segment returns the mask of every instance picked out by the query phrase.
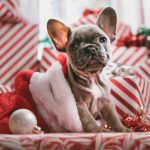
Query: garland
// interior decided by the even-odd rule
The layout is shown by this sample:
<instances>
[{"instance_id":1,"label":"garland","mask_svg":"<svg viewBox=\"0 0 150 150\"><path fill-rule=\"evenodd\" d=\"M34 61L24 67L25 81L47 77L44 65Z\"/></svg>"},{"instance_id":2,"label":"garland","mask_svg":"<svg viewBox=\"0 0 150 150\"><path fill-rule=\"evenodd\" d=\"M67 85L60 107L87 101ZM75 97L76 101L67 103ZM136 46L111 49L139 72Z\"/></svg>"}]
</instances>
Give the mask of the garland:
<instances>
[{"instance_id":1,"label":"garland","mask_svg":"<svg viewBox=\"0 0 150 150\"><path fill-rule=\"evenodd\" d=\"M116 45L119 46L128 46L126 47L135 46L147 46L145 47L150 48L150 28L142 27L141 26L138 30L137 34L133 35L135 34L130 33L129 35L121 37L121 38L117 40Z\"/></svg>"}]
</instances>

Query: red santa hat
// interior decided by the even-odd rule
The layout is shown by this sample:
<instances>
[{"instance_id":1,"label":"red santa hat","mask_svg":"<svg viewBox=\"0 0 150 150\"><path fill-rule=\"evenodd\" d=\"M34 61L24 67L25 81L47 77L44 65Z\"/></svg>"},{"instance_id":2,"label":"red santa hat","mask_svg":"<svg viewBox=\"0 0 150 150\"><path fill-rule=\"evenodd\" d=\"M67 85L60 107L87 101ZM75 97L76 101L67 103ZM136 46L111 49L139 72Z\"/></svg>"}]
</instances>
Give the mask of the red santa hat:
<instances>
[{"instance_id":1,"label":"red santa hat","mask_svg":"<svg viewBox=\"0 0 150 150\"><path fill-rule=\"evenodd\" d=\"M10 92L4 93L0 95L0 133L8 134L12 133L11 132L9 128L9 118L11 115L15 110L23 108L31 110L35 115L37 119L39 125L45 133L50 132L50 130L47 125L46 123L37 111L37 110L36 106L29 89L29 85L31 77L33 73L33 71L31 70L23 70L19 72L18 73L16 76L14 86L15 84L15 90L14 92ZM62 53L58 55L58 61L61 63L63 72L65 75L67 72L66 61L67 55L64 53Z\"/></svg>"}]
</instances>

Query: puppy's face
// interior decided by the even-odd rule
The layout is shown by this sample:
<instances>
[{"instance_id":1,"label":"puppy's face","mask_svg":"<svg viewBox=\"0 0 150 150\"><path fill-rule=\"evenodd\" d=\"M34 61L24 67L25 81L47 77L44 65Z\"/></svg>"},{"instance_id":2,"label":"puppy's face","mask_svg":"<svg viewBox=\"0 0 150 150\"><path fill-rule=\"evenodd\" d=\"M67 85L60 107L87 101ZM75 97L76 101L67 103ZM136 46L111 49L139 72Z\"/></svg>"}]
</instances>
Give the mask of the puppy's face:
<instances>
[{"instance_id":1,"label":"puppy's face","mask_svg":"<svg viewBox=\"0 0 150 150\"><path fill-rule=\"evenodd\" d=\"M68 54L70 61L69 61L72 67L75 69L88 73L95 73L100 71L108 62L110 58L110 40L109 38L104 31L100 29L97 25L84 25L74 30L71 35L69 39L69 41L66 50Z\"/></svg>"},{"instance_id":2,"label":"puppy's face","mask_svg":"<svg viewBox=\"0 0 150 150\"><path fill-rule=\"evenodd\" d=\"M83 25L79 27L72 31L71 30L70 28L65 25L61 22L53 19L49 20L47 26L49 35L57 49L60 51L66 51L68 55L70 66L75 70L89 74L97 73L101 71L107 64L110 58L111 53L111 49L110 45L113 40L115 39L116 31L116 25L117 19L115 11L112 8L108 7L103 10L100 14L96 23L96 25Z\"/></svg>"}]
</instances>

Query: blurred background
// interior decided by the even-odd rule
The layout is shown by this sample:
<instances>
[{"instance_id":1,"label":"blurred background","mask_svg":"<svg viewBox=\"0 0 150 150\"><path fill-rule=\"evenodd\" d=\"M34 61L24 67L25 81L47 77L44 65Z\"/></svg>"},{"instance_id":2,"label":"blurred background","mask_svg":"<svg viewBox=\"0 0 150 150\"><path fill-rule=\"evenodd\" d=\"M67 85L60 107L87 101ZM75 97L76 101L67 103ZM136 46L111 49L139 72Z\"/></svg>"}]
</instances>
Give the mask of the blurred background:
<instances>
[{"instance_id":1,"label":"blurred background","mask_svg":"<svg viewBox=\"0 0 150 150\"><path fill-rule=\"evenodd\" d=\"M136 47L142 46L146 49L150 49L150 17L149 13L150 7L150 0L0 0L0 25L1 29L0 34L1 39L0 42L0 58L1 62L0 67L2 73L0 75L0 83L12 85L15 73L24 68L29 68L36 71L42 66L38 67L39 61L44 62L43 70L46 70L55 58L54 54L58 53L52 43L48 37L46 28L47 20L51 18L56 18L61 20L73 28L81 25L82 24L95 23L98 15L99 11L105 7L109 6L113 7L116 11L118 16L117 37L119 41L114 42L113 45L126 46L138 46ZM140 65L139 56L142 60L146 60L147 54L149 50L138 51L140 56L134 55L138 58L137 61ZM119 53L114 62L124 54L120 54L121 51L118 51ZM133 55L129 49L131 57ZM144 24L144 28L140 27Z\"/></svg>"},{"instance_id":2,"label":"blurred background","mask_svg":"<svg viewBox=\"0 0 150 150\"><path fill-rule=\"evenodd\" d=\"M80 17L83 11L88 8L91 9L100 9L107 6L111 6L116 9L118 17L119 22L125 23L126 24L130 26L133 32L136 32L138 28L141 24L143 24L147 26L150 26L150 17L149 13L150 5L150 0L17 0L20 4L20 8L22 16L26 19L33 22L38 22L40 25L40 35L42 36L46 31L46 24L48 19L51 18L56 18L60 19L66 23L71 24L77 21Z\"/></svg>"},{"instance_id":3,"label":"blurred background","mask_svg":"<svg viewBox=\"0 0 150 150\"><path fill-rule=\"evenodd\" d=\"M144 24L148 26L150 26L150 17L149 13L150 5L150 0L39 0L40 2L39 8L40 10L40 26L41 30L44 30L46 22L49 18L58 18L64 21L69 24L70 24L77 21L81 15L85 8L96 9L102 8L107 6L111 6L115 8L117 12L119 21L127 24L131 26L133 32L137 32L136 31L139 26L139 25Z\"/></svg>"},{"instance_id":4,"label":"blurred background","mask_svg":"<svg viewBox=\"0 0 150 150\"><path fill-rule=\"evenodd\" d=\"M108 6L112 6L116 11L118 16L117 33L117 37L116 41L112 43L112 60L113 64L112 67L114 71L113 75L123 77L124 75L128 78L116 78L111 84L113 101L116 103L118 110L121 116L125 113L131 114L134 116L143 112L150 113L150 38L150 17L149 13L150 7L150 0L0 0L0 92L7 91L14 89L14 81L17 73L23 69L30 69L36 72L46 72L51 65L60 58L58 54L59 54L52 42L48 37L46 29L47 20L51 18L56 18L61 20L66 24L74 28L83 24L95 24L98 15L101 9ZM120 66L125 64L127 71ZM136 72L136 76L133 76L133 68ZM112 69L108 69L109 73ZM144 107L144 111L140 109ZM11 114L12 111L7 114ZM3 122L1 126L4 126ZM144 127L144 131L146 131Z\"/></svg>"}]
</instances>

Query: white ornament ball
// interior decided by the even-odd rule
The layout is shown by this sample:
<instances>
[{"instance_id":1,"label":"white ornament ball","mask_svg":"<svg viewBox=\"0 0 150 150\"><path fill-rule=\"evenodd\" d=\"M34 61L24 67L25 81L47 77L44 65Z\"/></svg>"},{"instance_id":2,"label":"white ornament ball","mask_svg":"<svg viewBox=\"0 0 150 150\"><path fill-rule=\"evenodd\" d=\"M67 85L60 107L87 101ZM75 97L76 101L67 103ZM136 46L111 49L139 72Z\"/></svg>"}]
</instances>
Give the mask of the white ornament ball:
<instances>
[{"instance_id":1,"label":"white ornament ball","mask_svg":"<svg viewBox=\"0 0 150 150\"><path fill-rule=\"evenodd\" d=\"M37 126L37 120L35 116L30 110L26 109L19 109L12 113L11 117L10 115L9 123L9 127L12 133L17 134L31 134L34 127Z\"/></svg>"}]
</instances>

